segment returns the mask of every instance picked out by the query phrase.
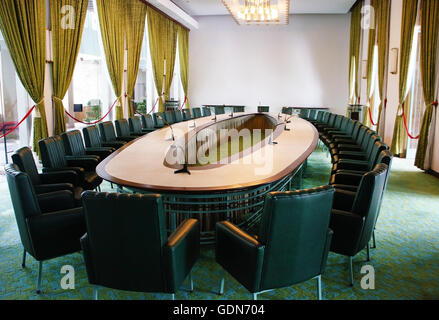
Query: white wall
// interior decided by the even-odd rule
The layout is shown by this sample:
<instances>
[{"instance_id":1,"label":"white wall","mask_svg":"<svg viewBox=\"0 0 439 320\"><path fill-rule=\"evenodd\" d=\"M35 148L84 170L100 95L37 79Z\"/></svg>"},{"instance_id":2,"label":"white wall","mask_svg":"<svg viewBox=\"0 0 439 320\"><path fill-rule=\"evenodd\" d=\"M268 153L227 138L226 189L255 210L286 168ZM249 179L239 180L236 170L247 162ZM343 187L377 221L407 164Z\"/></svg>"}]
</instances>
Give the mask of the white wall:
<instances>
[{"instance_id":1,"label":"white wall","mask_svg":"<svg viewBox=\"0 0 439 320\"><path fill-rule=\"evenodd\" d=\"M257 104L269 105L275 113L284 106L311 106L318 107L327 106L337 113L345 114L348 97L348 67L350 15L292 15L290 19L290 24L286 26L238 26L230 16L198 17L199 29L190 31L190 42L189 98L192 106L200 106L204 104L223 104L246 105L249 111L256 110Z\"/></svg>"}]
</instances>

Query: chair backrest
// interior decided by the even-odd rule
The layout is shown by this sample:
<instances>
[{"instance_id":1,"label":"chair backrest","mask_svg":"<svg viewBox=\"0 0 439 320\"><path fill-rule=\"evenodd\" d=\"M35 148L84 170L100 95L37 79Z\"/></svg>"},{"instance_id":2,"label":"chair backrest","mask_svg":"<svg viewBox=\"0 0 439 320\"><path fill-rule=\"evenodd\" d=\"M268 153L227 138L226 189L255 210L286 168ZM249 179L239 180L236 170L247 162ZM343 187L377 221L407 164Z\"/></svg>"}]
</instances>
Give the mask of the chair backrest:
<instances>
[{"instance_id":1,"label":"chair backrest","mask_svg":"<svg viewBox=\"0 0 439 320\"><path fill-rule=\"evenodd\" d=\"M354 140L357 141L357 139L360 129L363 125L362 123L356 120L352 120L351 118L350 122L351 120L354 124L354 126L351 135Z\"/></svg>"},{"instance_id":2,"label":"chair backrest","mask_svg":"<svg viewBox=\"0 0 439 320\"><path fill-rule=\"evenodd\" d=\"M323 118L327 112L328 111L322 110L318 111L318 113L316 119L317 122L320 123L322 122Z\"/></svg>"},{"instance_id":3,"label":"chair backrest","mask_svg":"<svg viewBox=\"0 0 439 320\"><path fill-rule=\"evenodd\" d=\"M368 130L369 129L365 126L364 125L360 126L358 134L356 139L356 143L361 146L363 146L363 142L367 137L366 138L366 134Z\"/></svg>"},{"instance_id":4,"label":"chair backrest","mask_svg":"<svg viewBox=\"0 0 439 320\"><path fill-rule=\"evenodd\" d=\"M23 147L15 151L15 152L12 156L12 161L18 168L21 172L25 172L29 177L33 185L40 185L41 181L35 161L31 149L28 147Z\"/></svg>"},{"instance_id":5,"label":"chair backrest","mask_svg":"<svg viewBox=\"0 0 439 320\"><path fill-rule=\"evenodd\" d=\"M350 119L346 117L342 116L342 118L340 126L340 130L344 132L347 132L347 128L349 124L349 121Z\"/></svg>"},{"instance_id":6,"label":"chair backrest","mask_svg":"<svg viewBox=\"0 0 439 320\"><path fill-rule=\"evenodd\" d=\"M389 150L389 149L388 145L384 143L379 140L376 140L374 143L370 153L368 154L369 156L369 169L371 170L379 163L378 160L379 157L381 152L385 150Z\"/></svg>"},{"instance_id":7,"label":"chair backrest","mask_svg":"<svg viewBox=\"0 0 439 320\"><path fill-rule=\"evenodd\" d=\"M258 106L258 112L261 113L265 112L269 112L270 107L268 106Z\"/></svg>"},{"instance_id":8,"label":"chair backrest","mask_svg":"<svg viewBox=\"0 0 439 320\"><path fill-rule=\"evenodd\" d=\"M183 120L183 118L182 111L178 109L177 109L175 110L174 111L174 118L176 123L184 121Z\"/></svg>"},{"instance_id":9,"label":"chair backrest","mask_svg":"<svg viewBox=\"0 0 439 320\"><path fill-rule=\"evenodd\" d=\"M310 112L308 118L310 120L316 120L317 116L318 116L319 110L314 109L310 109Z\"/></svg>"},{"instance_id":10,"label":"chair backrest","mask_svg":"<svg viewBox=\"0 0 439 320\"><path fill-rule=\"evenodd\" d=\"M202 116L204 117L211 116L211 112L210 108L206 107L203 107L202 110Z\"/></svg>"},{"instance_id":11,"label":"chair backrest","mask_svg":"<svg viewBox=\"0 0 439 320\"><path fill-rule=\"evenodd\" d=\"M5 171L10 194L19 231L20 236L24 249L32 255L35 256L34 248L28 228L27 219L41 214L41 211L35 192L28 174L20 171L17 165L13 164L10 164L5 167Z\"/></svg>"},{"instance_id":12,"label":"chair backrest","mask_svg":"<svg viewBox=\"0 0 439 320\"><path fill-rule=\"evenodd\" d=\"M329 121L331 116L331 113L328 111L329 112L325 112L323 113L321 123L326 124L328 124Z\"/></svg>"},{"instance_id":13,"label":"chair backrest","mask_svg":"<svg viewBox=\"0 0 439 320\"><path fill-rule=\"evenodd\" d=\"M283 107L281 113L283 114L292 115L293 109L292 107Z\"/></svg>"},{"instance_id":14,"label":"chair backrest","mask_svg":"<svg viewBox=\"0 0 439 320\"><path fill-rule=\"evenodd\" d=\"M334 190L330 185L309 190L302 190L290 192L277 192L271 193L266 197L262 217L258 241L262 243L265 247L261 284L261 291L265 288L276 288L304 281L321 274L325 266L326 259L324 255L334 194Z\"/></svg>"},{"instance_id":15,"label":"chair backrest","mask_svg":"<svg viewBox=\"0 0 439 320\"><path fill-rule=\"evenodd\" d=\"M82 129L84 138L85 144L87 148L100 147L102 146L102 143L98 127L95 125L91 125L93 126L89 126Z\"/></svg>"},{"instance_id":16,"label":"chair backrest","mask_svg":"<svg viewBox=\"0 0 439 320\"><path fill-rule=\"evenodd\" d=\"M120 119L115 121L115 124L117 137L126 137L130 136L130 130L128 120L124 119Z\"/></svg>"},{"instance_id":17,"label":"chair backrest","mask_svg":"<svg viewBox=\"0 0 439 320\"><path fill-rule=\"evenodd\" d=\"M332 113L330 113L327 124L328 127L332 128L334 127L334 123L337 115Z\"/></svg>"},{"instance_id":18,"label":"chair backrest","mask_svg":"<svg viewBox=\"0 0 439 320\"><path fill-rule=\"evenodd\" d=\"M155 112L157 113L153 113L153 119L155 128L156 127L163 127L165 124L161 118L160 120L160 117L164 118L164 113L162 112Z\"/></svg>"},{"instance_id":19,"label":"chair backrest","mask_svg":"<svg viewBox=\"0 0 439 320\"><path fill-rule=\"evenodd\" d=\"M342 122L345 117L342 115L336 115L333 126L331 126L337 129L342 129L341 126L342 126Z\"/></svg>"},{"instance_id":20,"label":"chair backrest","mask_svg":"<svg viewBox=\"0 0 439 320\"><path fill-rule=\"evenodd\" d=\"M102 142L111 142L116 140L116 135L113 123L110 121L106 121L108 122L100 122L98 126Z\"/></svg>"},{"instance_id":21,"label":"chair backrest","mask_svg":"<svg viewBox=\"0 0 439 320\"><path fill-rule=\"evenodd\" d=\"M41 158L43 166L47 168L62 168L67 167L66 155L64 147L62 140L60 136L52 136L54 137L49 137L38 142L41 154Z\"/></svg>"},{"instance_id":22,"label":"chair backrest","mask_svg":"<svg viewBox=\"0 0 439 320\"><path fill-rule=\"evenodd\" d=\"M154 122L153 117L149 114L147 115L143 115L141 116L142 124L142 128L147 129L154 129Z\"/></svg>"},{"instance_id":23,"label":"chair backrest","mask_svg":"<svg viewBox=\"0 0 439 320\"><path fill-rule=\"evenodd\" d=\"M369 159L371 154L372 156L373 149L375 145L375 142L380 141L381 141L381 139L378 135L374 134L370 134L372 135L368 135L368 139L367 140L369 141L366 147L365 152L369 157ZM374 162L375 161L378 154L377 154L373 156L375 156ZM371 170L373 168L372 166Z\"/></svg>"},{"instance_id":24,"label":"chair backrest","mask_svg":"<svg viewBox=\"0 0 439 320\"><path fill-rule=\"evenodd\" d=\"M311 110L309 109L300 109L300 117L304 119L308 119L309 117L309 115Z\"/></svg>"},{"instance_id":25,"label":"chair backrest","mask_svg":"<svg viewBox=\"0 0 439 320\"><path fill-rule=\"evenodd\" d=\"M140 117L136 116L132 117L130 117L128 121L129 121L129 125L130 133L134 133L138 134L142 133L142 126Z\"/></svg>"},{"instance_id":26,"label":"chair backrest","mask_svg":"<svg viewBox=\"0 0 439 320\"><path fill-rule=\"evenodd\" d=\"M215 106L215 114L218 115L225 114L225 106Z\"/></svg>"},{"instance_id":27,"label":"chair backrest","mask_svg":"<svg viewBox=\"0 0 439 320\"><path fill-rule=\"evenodd\" d=\"M358 252L366 247L367 243L370 241L380 207L388 169L388 166L384 164L378 164L373 170L365 174L362 178L355 197L352 209L352 212L359 215L364 218L364 226L359 236L356 251Z\"/></svg>"},{"instance_id":28,"label":"chair backrest","mask_svg":"<svg viewBox=\"0 0 439 320\"><path fill-rule=\"evenodd\" d=\"M170 124L174 124L175 123L174 112L173 110L169 110L164 113L165 120Z\"/></svg>"},{"instance_id":29,"label":"chair backrest","mask_svg":"<svg viewBox=\"0 0 439 320\"><path fill-rule=\"evenodd\" d=\"M347 118L346 118L347 120L345 124L344 125L344 129L343 129L345 133L352 136L355 128L355 121L351 119Z\"/></svg>"},{"instance_id":30,"label":"chair backrest","mask_svg":"<svg viewBox=\"0 0 439 320\"><path fill-rule=\"evenodd\" d=\"M191 110L189 109L183 109L182 112L183 116L183 120L186 121L192 119L192 117Z\"/></svg>"},{"instance_id":31,"label":"chair backrest","mask_svg":"<svg viewBox=\"0 0 439 320\"><path fill-rule=\"evenodd\" d=\"M61 135L64 145L65 150L67 155L78 156L86 155L86 151L82 137L82 136L79 130L71 130L73 131L66 132Z\"/></svg>"},{"instance_id":32,"label":"chair backrest","mask_svg":"<svg viewBox=\"0 0 439 320\"><path fill-rule=\"evenodd\" d=\"M166 288L165 266L162 250L167 240L165 216L161 197L157 195L143 195L115 194L87 192L82 195L89 247L83 247L85 260L90 283L116 289L143 292L163 292Z\"/></svg>"},{"instance_id":33,"label":"chair backrest","mask_svg":"<svg viewBox=\"0 0 439 320\"><path fill-rule=\"evenodd\" d=\"M196 107L198 108L192 108L192 112L193 116L194 119L202 117L200 108Z\"/></svg>"},{"instance_id":34,"label":"chair backrest","mask_svg":"<svg viewBox=\"0 0 439 320\"><path fill-rule=\"evenodd\" d=\"M233 112L239 113L241 112L245 112L245 106L234 106L233 108Z\"/></svg>"}]
</instances>

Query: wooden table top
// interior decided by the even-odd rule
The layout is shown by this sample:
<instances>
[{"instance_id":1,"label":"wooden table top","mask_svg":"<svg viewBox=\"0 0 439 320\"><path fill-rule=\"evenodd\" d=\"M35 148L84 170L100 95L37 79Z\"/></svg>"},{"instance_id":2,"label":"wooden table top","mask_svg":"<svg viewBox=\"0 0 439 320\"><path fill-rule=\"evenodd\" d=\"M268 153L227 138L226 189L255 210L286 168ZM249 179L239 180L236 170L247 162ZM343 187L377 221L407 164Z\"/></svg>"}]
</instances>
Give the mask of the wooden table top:
<instances>
[{"instance_id":1,"label":"wooden table top","mask_svg":"<svg viewBox=\"0 0 439 320\"><path fill-rule=\"evenodd\" d=\"M312 124L297 117L293 117L287 127L291 131L284 131L284 125L280 126L282 132L274 139L278 144L271 144L265 143L247 153L240 158L226 165L210 167L204 170L191 170L191 175L183 174L174 174L174 169L165 165L164 159L174 142L168 140L171 136L171 131L169 127L162 128L128 143L108 157L98 165L97 170L98 175L108 181L122 186L160 193L196 192L223 191L254 187L277 181L295 171L309 156L316 148L319 137L318 132ZM197 130L215 123L210 116L173 124L173 129L177 141L195 129L191 126L195 120ZM278 121L278 114L270 113L264 113L281 123L285 121L285 115ZM231 119L228 114L217 116L217 122ZM252 114L253 113L235 113L235 117Z\"/></svg>"}]
</instances>

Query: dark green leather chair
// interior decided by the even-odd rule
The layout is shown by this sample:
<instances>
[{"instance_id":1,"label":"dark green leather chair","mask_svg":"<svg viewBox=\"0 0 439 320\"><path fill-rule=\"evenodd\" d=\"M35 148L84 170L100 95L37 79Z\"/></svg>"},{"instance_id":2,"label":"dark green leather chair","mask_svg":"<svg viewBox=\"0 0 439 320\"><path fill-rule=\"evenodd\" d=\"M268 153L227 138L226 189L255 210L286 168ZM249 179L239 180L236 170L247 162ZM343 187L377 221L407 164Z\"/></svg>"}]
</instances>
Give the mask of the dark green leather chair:
<instances>
[{"instance_id":1,"label":"dark green leather chair","mask_svg":"<svg viewBox=\"0 0 439 320\"><path fill-rule=\"evenodd\" d=\"M12 156L13 163L18 167L20 171L26 173L30 179L36 194L42 194L59 191L67 190L72 192L75 200L76 206L80 207L82 206L81 195L83 188L78 184L80 183L78 175L75 171L65 171L53 172L39 173L31 150L27 147L23 147L16 151Z\"/></svg>"},{"instance_id":2,"label":"dark green leather chair","mask_svg":"<svg viewBox=\"0 0 439 320\"><path fill-rule=\"evenodd\" d=\"M138 136L142 136L147 134L149 132L142 131L142 125L140 117L136 116L135 116L128 118L130 133L130 135Z\"/></svg>"},{"instance_id":3,"label":"dark green leather chair","mask_svg":"<svg viewBox=\"0 0 439 320\"><path fill-rule=\"evenodd\" d=\"M236 113L240 113L245 112L245 106L234 106L233 108L233 112Z\"/></svg>"},{"instance_id":4,"label":"dark green leather chair","mask_svg":"<svg viewBox=\"0 0 439 320\"><path fill-rule=\"evenodd\" d=\"M155 112L157 113L153 113L153 115L154 127L157 129L162 128L166 125L165 124L161 118L160 120L160 117L164 118L165 117L163 112Z\"/></svg>"},{"instance_id":5,"label":"dark green leather chair","mask_svg":"<svg viewBox=\"0 0 439 320\"><path fill-rule=\"evenodd\" d=\"M202 117L200 108L196 107L198 108L192 108L192 112L194 120L195 119L200 118Z\"/></svg>"},{"instance_id":6,"label":"dark green leather chair","mask_svg":"<svg viewBox=\"0 0 439 320\"><path fill-rule=\"evenodd\" d=\"M175 110L174 111L174 117L175 123L178 123L183 121L183 118L182 111L178 109L177 109Z\"/></svg>"},{"instance_id":7,"label":"dark green leather chair","mask_svg":"<svg viewBox=\"0 0 439 320\"><path fill-rule=\"evenodd\" d=\"M318 298L321 299L321 276L324 272L332 235L332 231L328 229L334 193L334 188L327 186L312 189L282 193L278 192L271 193L266 197L258 237L251 236L226 220L216 224L216 261L230 274L248 290L253 294L254 300L262 292L289 286L315 278L318 280ZM225 279L221 279L220 293L223 293Z\"/></svg>"},{"instance_id":8,"label":"dark green leather chair","mask_svg":"<svg viewBox=\"0 0 439 320\"><path fill-rule=\"evenodd\" d=\"M66 132L61 135L66 153L69 156L96 156L98 161L101 161L107 157L113 152L113 148L98 147L92 148L85 148L81 133L79 130L74 130L72 131Z\"/></svg>"},{"instance_id":9,"label":"dark green leather chair","mask_svg":"<svg viewBox=\"0 0 439 320\"><path fill-rule=\"evenodd\" d=\"M214 109L215 109L215 113L216 115L220 115L225 114L225 106L215 106Z\"/></svg>"},{"instance_id":10,"label":"dark green leather chair","mask_svg":"<svg viewBox=\"0 0 439 320\"><path fill-rule=\"evenodd\" d=\"M86 156L80 157L66 156L64 146L61 137L57 136L53 136L39 141L38 145L40 150L43 167L43 172L70 171L74 171L78 174L81 187L86 190L92 190L96 188L101 184L102 180L96 173L95 171L98 161L95 157Z\"/></svg>"},{"instance_id":11,"label":"dark green leather chair","mask_svg":"<svg viewBox=\"0 0 439 320\"><path fill-rule=\"evenodd\" d=\"M171 124L171 125L175 123L174 110L169 110L164 113L165 120L170 124Z\"/></svg>"},{"instance_id":12,"label":"dark green leather chair","mask_svg":"<svg viewBox=\"0 0 439 320\"><path fill-rule=\"evenodd\" d=\"M352 151L343 151L345 150L340 151L332 157L333 161L333 163L337 162L342 159L362 160L367 161L372 153L374 147L376 142L381 141L381 139L378 135L374 134L369 134L366 141L364 150Z\"/></svg>"},{"instance_id":13,"label":"dark green leather chair","mask_svg":"<svg viewBox=\"0 0 439 320\"><path fill-rule=\"evenodd\" d=\"M189 109L184 109L182 110L183 118L184 121L191 120L192 118L191 110Z\"/></svg>"},{"instance_id":14,"label":"dark green leather chair","mask_svg":"<svg viewBox=\"0 0 439 320\"><path fill-rule=\"evenodd\" d=\"M115 120L115 124L117 139L123 141L130 142L134 140L140 136L138 135L133 135L131 134L129 125L128 120L124 119L118 119L120 120Z\"/></svg>"},{"instance_id":15,"label":"dark green leather chair","mask_svg":"<svg viewBox=\"0 0 439 320\"><path fill-rule=\"evenodd\" d=\"M258 112L261 113L265 113L263 112L267 113L269 112L270 108L269 106L258 106Z\"/></svg>"},{"instance_id":16,"label":"dark green leather chair","mask_svg":"<svg viewBox=\"0 0 439 320\"><path fill-rule=\"evenodd\" d=\"M167 238L166 221L162 200L159 195L138 195L85 192L83 196L84 211L87 228L87 234L82 237L81 242L88 277L90 284L114 289L141 292L158 292L172 294L173 298L183 282L188 276L200 253L200 233L198 220L192 219L186 220ZM97 290L95 286L95 298L97 298Z\"/></svg>"},{"instance_id":17,"label":"dark green leather chair","mask_svg":"<svg viewBox=\"0 0 439 320\"><path fill-rule=\"evenodd\" d=\"M152 116L148 114L149 115L143 115L141 116L142 124L142 131L148 133L152 132L156 130L154 123L153 117Z\"/></svg>"},{"instance_id":18,"label":"dark green leather chair","mask_svg":"<svg viewBox=\"0 0 439 320\"><path fill-rule=\"evenodd\" d=\"M283 107L281 113L283 114L292 115L293 109L292 107Z\"/></svg>"},{"instance_id":19,"label":"dark green leather chair","mask_svg":"<svg viewBox=\"0 0 439 320\"><path fill-rule=\"evenodd\" d=\"M311 109L300 109L300 115L299 113L300 118L304 119L308 119L309 118L310 110Z\"/></svg>"},{"instance_id":20,"label":"dark green leather chair","mask_svg":"<svg viewBox=\"0 0 439 320\"><path fill-rule=\"evenodd\" d=\"M39 269L37 283L37 294L41 293L41 282L42 278L43 262L52 259L69 254L80 251L80 238L86 231L82 208L75 208L75 203L71 191L59 191L37 195L34 189L30 178L26 173L19 171L19 168L14 164L9 164L5 169L8 184L21 241L24 248L22 267L25 268L26 264L26 254L28 253L39 262Z\"/></svg>"},{"instance_id":21,"label":"dark green leather chair","mask_svg":"<svg viewBox=\"0 0 439 320\"><path fill-rule=\"evenodd\" d=\"M127 140L121 140L116 137L116 134L114 126L112 122L110 121L106 121L108 122L102 122L98 124L98 125L100 136L103 142L107 143L122 145L122 146L128 142Z\"/></svg>"},{"instance_id":22,"label":"dark green leather chair","mask_svg":"<svg viewBox=\"0 0 439 320\"><path fill-rule=\"evenodd\" d=\"M95 125L91 125L93 126L89 126L82 129L84 138L85 146L88 148L100 148L102 147L109 148L109 150L113 149L112 152L124 145L127 142L121 142L123 141L117 142L118 141L110 142L106 142L102 141L99 131L98 127Z\"/></svg>"},{"instance_id":23,"label":"dark green leather chair","mask_svg":"<svg viewBox=\"0 0 439 320\"><path fill-rule=\"evenodd\" d=\"M202 116L205 117L211 116L211 112L210 108L206 107L203 107L202 110Z\"/></svg>"},{"instance_id":24,"label":"dark green leather chair","mask_svg":"<svg viewBox=\"0 0 439 320\"><path fill-rule=\"evenodd\" d=\"M338 254L344 255L349 257L350 284L354 284L352 265L353 257L366 248L369 256L369 245L376 223L380 207L388 170L388 166L384 164L378 164L373 170L363 175L359 186L357 192L353 192L340 189L336 189L333 208L331 215L330 227L334 232L333 239L331 245L331 251Z\"/></svg>"}]
</instances>

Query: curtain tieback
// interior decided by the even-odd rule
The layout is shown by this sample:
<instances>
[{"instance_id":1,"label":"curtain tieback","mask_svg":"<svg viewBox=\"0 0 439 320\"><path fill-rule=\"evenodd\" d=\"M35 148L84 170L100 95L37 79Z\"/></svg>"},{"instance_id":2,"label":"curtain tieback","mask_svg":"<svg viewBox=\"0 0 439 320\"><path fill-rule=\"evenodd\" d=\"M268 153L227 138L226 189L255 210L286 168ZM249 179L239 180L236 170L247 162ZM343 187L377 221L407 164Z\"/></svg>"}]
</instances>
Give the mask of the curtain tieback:
<instances>
[{"instance_id":1,"label":"curtain tieback","mask_svg":"<svg viewBox=\"0 0 439 320\"><path fill-rule=\"evenodd\" d=\"M53 95L52 98L52 100L57 101L63 103L63 100L62 99L58 97Z\"/></svg>"},{"instance_id":2,"label":"curtain tieback","mask_svg":"<svg viewBox=\"0 0 439 320\"><path fill-rule=\"evenodd\" d=\"M435 107L437 107L439 103L438 102L437 100L435 101L431 104Z\"/></svg>"},{"instance_id":3,"label":"curtain tieback","mask_svg":"<svg viewBox=\"0 0 439 320\"><path fill-rule=\"evenodd\" d=\"M34 118L41 118L40 110L39 110L38 106L44 103L45 98L43 97L40 101L35 104L35 113Z\"/></svg>"}]
</instances>

